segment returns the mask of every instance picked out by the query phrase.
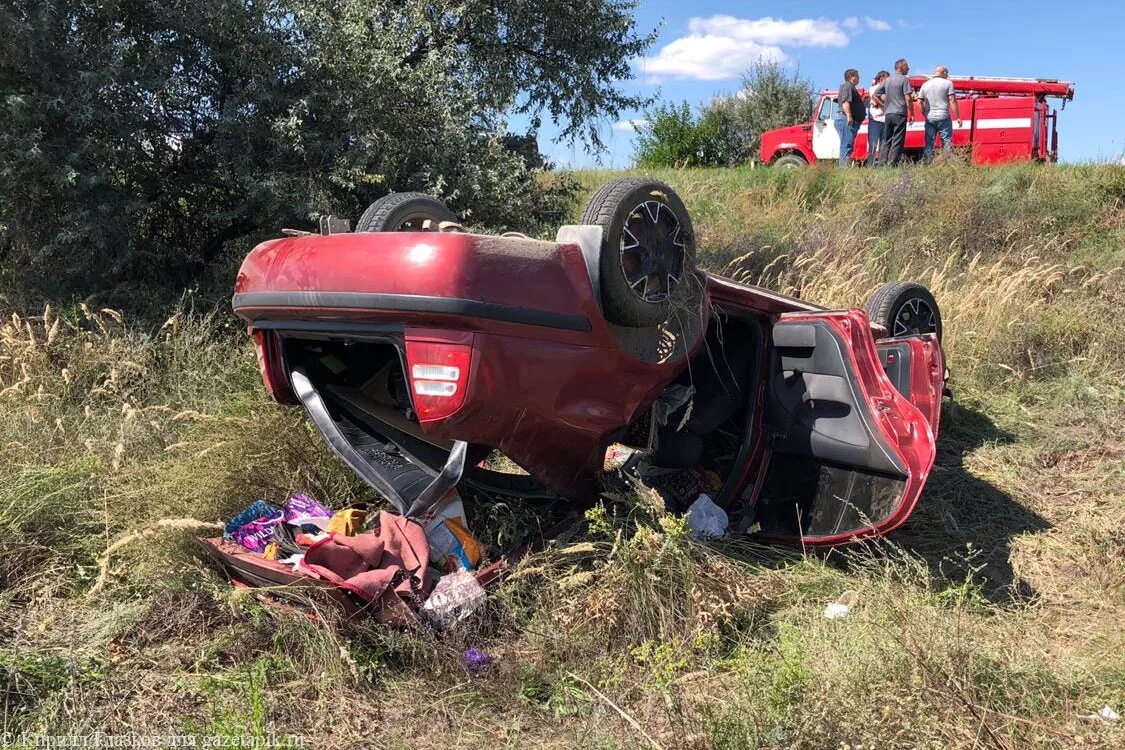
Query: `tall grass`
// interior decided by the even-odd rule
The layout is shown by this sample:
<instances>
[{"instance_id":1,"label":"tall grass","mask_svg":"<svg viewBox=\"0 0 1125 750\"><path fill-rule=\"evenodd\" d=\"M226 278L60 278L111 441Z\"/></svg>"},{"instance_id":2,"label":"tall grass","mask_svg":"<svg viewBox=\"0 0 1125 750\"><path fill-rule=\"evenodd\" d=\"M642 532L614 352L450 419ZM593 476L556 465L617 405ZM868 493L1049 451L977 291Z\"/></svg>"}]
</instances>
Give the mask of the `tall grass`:
<instances>
[{"instance_id":1,"label":"tall grass","mask_svg":"<svg viewBox=\"0 0 1125 750\"><path fill-rule=\"evenodd\" d=\"M701 545L649 498L608 496L576 533L524 560L479 616L441 637L342 621L313 601L318 621L231 589L191 546L190 520L214 523L258 497L276 501L298 488L336 504L371 498L325 449L298 411L270 404L260 385L251 346L227 312L177 307L163 324L140 328L111 309L7 310L0 332L0 675L4 685L2 731L182 733L229 736L301 735L308 746L785 748L866 747L1121 747L1122 725L1080 719L1106 705L1125 711L1125 358L1119 331L1125 232L1125 169L1115 167L967 169L949 166L922 170L685 170L658 172L692 208L704 264L729 275L837 307L860 305L879 282L908 277L933 288L943 312L956 403L944 410L938 462L914 519L891 539L825 555L760 547L743 540ZM533 509L483 502L470 508L471 522L494 542L537 524ZM825 620L823 607L848 590L855 601L849 619ZM489 652L495 666L471 673L460 658L468 646ZM590 190L613 174L581 173Z\"/></svg>"}]
</instances>

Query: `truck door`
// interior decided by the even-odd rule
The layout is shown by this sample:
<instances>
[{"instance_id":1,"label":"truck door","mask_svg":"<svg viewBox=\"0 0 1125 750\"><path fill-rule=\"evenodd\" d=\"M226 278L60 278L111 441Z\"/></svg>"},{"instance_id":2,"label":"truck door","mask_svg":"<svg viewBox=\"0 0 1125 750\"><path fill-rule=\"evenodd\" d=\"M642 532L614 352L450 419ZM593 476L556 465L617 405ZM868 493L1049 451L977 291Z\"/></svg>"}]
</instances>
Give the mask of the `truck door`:
<instances>
[{"instance_id":1,"label":"truck door","mask_svg":"<svg viewBox=\"0 0 1125 750\"><path fill-rule=\"evenodd\" d=\"M763 421L767 452L749 505L763 536L808 544L832 544L889 531L904 522L913 510L935 458L935 436L925 415L893 386L881 362L864 312L856 311L782 314L771 331ZM915 376L932 380L933 358L916 356L906 365L919 371Z\"/></svg>"},{"instance_id":2,"label":"truck door","mask_svg":"<svg viewBox=\"0 0 1125 750\"><path fill-rule=\"evenodd\" d=\"M813 123L812 147L815 156L818 160L825 159L838 160L840 155L840 139L834 123L837 107L836 96L825 94L821 99L819 108Z\"/></svg>"}]
</instances>

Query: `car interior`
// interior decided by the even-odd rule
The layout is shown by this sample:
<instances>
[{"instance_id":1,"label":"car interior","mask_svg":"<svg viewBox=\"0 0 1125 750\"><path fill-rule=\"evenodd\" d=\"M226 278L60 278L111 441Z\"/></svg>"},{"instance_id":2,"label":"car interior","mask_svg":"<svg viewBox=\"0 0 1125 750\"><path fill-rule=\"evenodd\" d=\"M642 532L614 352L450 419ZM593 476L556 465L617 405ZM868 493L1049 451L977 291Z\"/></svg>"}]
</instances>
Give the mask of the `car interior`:
<instances>
[{"instance_id":1,"label":"car interior","mask_svg":"<svg viewBox=\"0 0 1125 750\"><path fill-rule=\"evenodd\" d=\"M691 387L691 393L654 424L653 449L640 469L641 479L661 493L670 510L681 511L696 498L699 476L717 478L723 484L715 499L728 508L733 495L748 478L732 471L743 464L757 425L752 422L760 412L767 450L764 480L747 520L759 523L763 534L786 537L827 537L857 531L886 519L897 509L908 472L899 457L888 445L871 418L843 342L827 321L779 322L771 328L769 348L762 345L762 328L753 318L728 315L713 318L704 346L673 385ZM763 358L767 358L764 410L757 410L755 400ZM754 481L750 481L741 499L753 499Z\"/></svg>"}]
</instances>

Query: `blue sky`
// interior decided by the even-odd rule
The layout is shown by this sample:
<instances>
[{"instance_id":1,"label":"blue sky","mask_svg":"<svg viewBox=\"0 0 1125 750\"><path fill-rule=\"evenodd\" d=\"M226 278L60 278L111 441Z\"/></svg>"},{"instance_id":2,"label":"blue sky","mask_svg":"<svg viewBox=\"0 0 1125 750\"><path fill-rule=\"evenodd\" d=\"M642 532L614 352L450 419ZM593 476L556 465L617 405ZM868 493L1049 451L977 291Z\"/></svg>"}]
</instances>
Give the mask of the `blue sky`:
<instances>
[{"instance_id":1,"label":"blue sky","mask_svg":"<svg viewBox=\"0 0 1125 750\"><path fill-rule=\"evenodd\" d=\"M933 3L804 3L642 0L636 14L639 29L660 28L660 36L643 60L634 61L637 79L624 84L626 90L659 95L662 99L686 100L696 107L718 93L737 89L741 70L762 54L799 68L818 89L837 85L847 67L859 68L864 83L880 68L890 69L896 57L907 56L915 73L929 73L937 63L948 65L952 75L1035 77L1068 80L1076 83L1076 95L1059 117L1060 158L1065 161L1116 160L1125 152L1125 93L1122 86L1122 48L1125 37L1125 3L1076 2L949 0ZM607 167L625 167L631 162L633 130L625 122L606 122L601 130L610 150L599 159ZM581 148L550 143L555 131L547 124L540 135L540 147L561 165L589 166L598 162ZM642 113L628 112L622 119L639 118Z\"/></svg>"}]
</instances>

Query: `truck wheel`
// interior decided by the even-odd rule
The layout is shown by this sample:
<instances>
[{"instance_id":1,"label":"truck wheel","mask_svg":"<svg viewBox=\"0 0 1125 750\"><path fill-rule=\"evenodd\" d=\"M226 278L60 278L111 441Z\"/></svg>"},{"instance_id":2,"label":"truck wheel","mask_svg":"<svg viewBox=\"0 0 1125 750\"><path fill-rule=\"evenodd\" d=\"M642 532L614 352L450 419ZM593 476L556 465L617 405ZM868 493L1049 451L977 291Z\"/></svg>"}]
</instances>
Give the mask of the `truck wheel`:
<instances>
[{"instance_id":1,"label":"truck wheel","mask_svg":"<svg viewBox=\"0 0 1125 750\"><path fill-rule=\"evenodd\" d=\"M425 231L424 222L429 219L432 223L431 231L437 231L439 223L445 221L456 222L457 218L441 200L425 194L414 192L392 193L377 200L371 204L356 223L355 232L376 232Z\"/></svg>"},{"instance_id":2,"label":"truck wheel","mask_svg":"<svg viewBox=\"0 0 1125 750\"><path fill-rule=\"evenodd\" d=\"M640 328L658 325L668 320L677 301L691 299L690 288L695 270L695 239L690 217L685 206L673 190L663 183L652 179L635 177L619 179L605 185L594 194L581 216L580 223L602 227L602 242L599 259L599 269L603 311L607 320L618 325Z\"/></svg>"},{"instance_id":3,"label":"truck wheel","mask_svg":"<svg viewBox=\"0 0 1125 750\"><path fill-rule=\"evenodd\" d=\"M808 162L801 156L796 154L790 153L780 157L773 162L773 166L785 168L802 168L808 166Z\"/></svg>"},{"instance_id":4,"label":"truck wheel","mask_svg":"<svg viewBox=\"0 0 1125 750\"><path fill-rule=\"evenodd\" d=\"M943 332L940 311L933 294L923 285L913 282L900 281L883 284L870 298L866 307L867 314L872 321L885 327L891 337L899 337L931 333L941 340Z\"/></svg>"}]
</instances>

